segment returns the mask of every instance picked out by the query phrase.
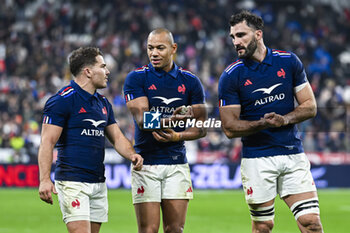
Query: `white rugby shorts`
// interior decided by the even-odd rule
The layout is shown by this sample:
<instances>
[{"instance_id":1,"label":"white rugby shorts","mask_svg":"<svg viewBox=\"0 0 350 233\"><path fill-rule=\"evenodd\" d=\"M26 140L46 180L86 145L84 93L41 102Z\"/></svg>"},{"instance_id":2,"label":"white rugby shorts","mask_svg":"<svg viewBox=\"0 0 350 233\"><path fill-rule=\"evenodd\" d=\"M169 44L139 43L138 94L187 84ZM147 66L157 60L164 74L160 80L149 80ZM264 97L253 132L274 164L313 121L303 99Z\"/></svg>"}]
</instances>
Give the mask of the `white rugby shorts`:
<instances>
[{"instance_id":1,"label":"white rugby shorts","mask_svg":"<svg viewBox=\"0 0 350 233\"><path fill-rule=\"evenodd\" d=\"M310 163L307 157L303 152L298 154L286 155L251 158L242 158L241 165L241 171L242 183L245 194L246 202L249 204L257 204L269 201L275 198L279 194L281 198L291 194L297 194L307 192L316 191L316 187L310 171Z\"/></svg>"},{"instance_id":2,"label":"white rugby shorts","mask_svg":"<svg viewBox=\"0 0 350 233\"><path fill-rule=\"evenodd\" d=\"M55 186L58 193L58 198L61 210L63 217L63 221L67 224L68 222L84 220L101 223L108 221L108 208L107 191L107 187L105 182L101 183L87 183L83 182L63 181L59 181L55 180Z\"/></svg>"},{"instance_id":3,"label":"white rugby shorts","mask_svg":"<svg viewBox=\"0 0 350 233\"><path fill-rule=\"evenodd\" d=\"M190 174L189 164L177 164L175 165L143 165L142 170L138 172L131 168L131 176L132 198L134 204L138 203L149 202L161 202L162 199L193 199L193 189Z\"/></svg>"}]
</instances>

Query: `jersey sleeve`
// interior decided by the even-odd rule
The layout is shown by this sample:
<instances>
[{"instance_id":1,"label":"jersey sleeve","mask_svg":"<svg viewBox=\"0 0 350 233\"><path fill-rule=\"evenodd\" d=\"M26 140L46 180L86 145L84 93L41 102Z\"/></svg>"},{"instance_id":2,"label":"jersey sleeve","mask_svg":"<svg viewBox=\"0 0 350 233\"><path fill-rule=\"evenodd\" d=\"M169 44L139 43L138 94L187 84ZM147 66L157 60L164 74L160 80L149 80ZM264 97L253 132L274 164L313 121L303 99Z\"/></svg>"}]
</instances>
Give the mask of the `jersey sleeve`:
<instances>
[{"instance_id":1,"label":"jersey sleeve","mask_svg":"<svg viewBox=\"0 0 350 233\"><path fill-rule=\"evenodd\" d=\"M225 72L221 75L218 86L219 106L220 107L228 105L233 105L240 104L240 102L237 83L235 78L232 74L234 74L233 72L230 76Z\"/></svg>"},{"instance_id":2,"label":"jersey sleeve","mask_svg":"<svg viewBox=\"0 0 350 233\"><path fill-rule=\"evenodd\" d=\"M203 104L205 102L205 98L204 89L198 77L194 76L192 87L191 100L191 105L198 104Z\"/></svg>"},{"instance_id":3,"label":"jersey sleeve","mask_svg":"<svg viewBox=\"0 0 350 233\"><path fill-rule=\"evenodd\" d=\"M308 82L305 70L303 65L299 58L293 53L292 52L293 76L293 84L295 92L297 92L303 88L306 84Z\"/></svg>"},{"instance_id":4,"label":"jersey sleeve","mask_svg":"<svg viewBox=\"0 0 350 233\"><path fill-rule=\"evenodd\" d=\"M63 98L57 95L55 95L48 100L45 105L43 113L43 124L51 124L56 125L61 127L65 127L64 126L69 115L69 108L67 108L67 104L64 102Z\"/></svg>"},{"instance_id":5,"label":"jersey sleeve","mask_svg":"<svg viewBox=\"0 0 350 233\"><path fill-rule=\"evenodd\" d=\"M109 125L116 123L116 118L115 120L114 112L112 106L108 100L106 98L107 108L108 120L106 125L108 126Z\"/></svg>"},{"instance_id":6,"label":"jersey sleeve","mask_svg":"<svg viewBox=\"0 0 350 233\"><path fill-rule=\"evenodd\" d=\"M124 83L124 93L125 101L127 102L131 100L135 99L142 96L146 96L146 94L144 90L144 75L136 73L137 72L133 71L128 74Z\"/></svg>"}]
</instances>

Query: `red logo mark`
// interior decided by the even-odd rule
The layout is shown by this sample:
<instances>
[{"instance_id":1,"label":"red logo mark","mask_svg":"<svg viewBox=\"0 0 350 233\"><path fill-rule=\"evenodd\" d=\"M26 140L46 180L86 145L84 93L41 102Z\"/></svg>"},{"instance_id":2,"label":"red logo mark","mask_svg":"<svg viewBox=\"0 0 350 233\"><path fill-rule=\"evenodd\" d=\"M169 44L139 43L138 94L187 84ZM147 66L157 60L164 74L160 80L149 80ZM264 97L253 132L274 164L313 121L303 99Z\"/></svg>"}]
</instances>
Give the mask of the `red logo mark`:
<instances>
[{"instance_id":1,"label":"red logo mark","mask_svg":"<svg viewBox=\"0 0 350 233\"><path fill-rule=\"evenodd\" d=\"M72 202L72 206L73 208L77 207L78 209L80 207L80 203L78 199L76 199L76 200Z\"/></svg>"},{"instance_id":2,"label":"red logo mark","mask_svg":"<svg viewBox=\"0 0 350 233\"><path fill-rule=\"evenodd\" d=\"M192 187L189 187L187 191L185 192L193 192Z\"/></svg>"},{"instance_id":3,"label":"red logo mark","mask_svg":"<svg viewBox=\"0 0 350 233\"><path fill-rule=\"evenodd\" d=\"M107 115L107 112L106 107L103 107L102 109L102 113L105 115Z\"/></svg>"},{"instance_id":4,"label":"red logo mark","mask_svg":"<svg viewBox=\"0 0 350 233\"><path fill-rule=\"evenodd\" d=\"M253 192L253 190L251 186L248 190L247 188L247 195L248 195L252 196Z\"/></svg>"},{"instance_id":5,"label":"red logo mark","mask_svg":"<svg viewBox=\"0 0 350 233\"><path fill-rule=\"evenodd\" d=\"M182 86L178 86L178 92L183 93L181 94L185 94L186 88L184 84L180 85Z\"/></svg>"},{"instance_id":6,"label":"red logo mark","mask_svg":"<svg viewBox=\"0 0 350 233\"><path fill-rule=\"evenodd\" d=\"M147 89L150 90L157 90L156 86L153 84Z\"/></svg>"},{"instance_id":7,"label":"red logo mark","mask_svg":"<svg viewBox=\"0 0 350 233\"><path fill-rule=\"evenodd\" d=\"M281 70L277 72L278 77L282 77L285 78L285 72L283 68L281 68Z\"/></svg>"},{"instance_id":8,"label":"red logo mark","mask_svg":"<svg viewBox=\"0 0 350 233\"><path fill-rule=\"evenodd\" d=\"M138 194L139 194L143 195L144 191L145 191L143 186L140 187L142 188L138 188L137 193Z\"/></svg>"},{"instance_id":9,"label":"red logo mark","mask_svg":"<svg viewBox=\"0 0 350 233\"><path fill-rule=\"evenodd\" d=\"M86 113L86 111L82 106L79 112L78 111L79 115L81 113Z\"/></svg>"},{"instance_id":10,"label":"red logo mark","mask_svg":"<svg viewBox=\"0 0 350 233\"><path fill-rule=\"evenodd\" d=\"M247 86L252 84L252 83L248 78L244 84L244 86Z\"/></svg>"}]
</instances>

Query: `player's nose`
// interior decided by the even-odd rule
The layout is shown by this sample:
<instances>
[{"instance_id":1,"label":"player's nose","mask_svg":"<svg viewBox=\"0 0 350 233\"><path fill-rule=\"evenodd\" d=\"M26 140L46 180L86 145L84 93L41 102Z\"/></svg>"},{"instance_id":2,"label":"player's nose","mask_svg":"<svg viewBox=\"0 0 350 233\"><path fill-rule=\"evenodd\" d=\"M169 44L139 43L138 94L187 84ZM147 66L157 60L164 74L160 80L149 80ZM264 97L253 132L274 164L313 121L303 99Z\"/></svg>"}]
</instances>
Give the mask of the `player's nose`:
<instances>
[{"instance_id":1,"label":"player's nose","mask_svg":"<svg viewBox=\"0 0 350 233\"><path fill-rule=\"evenodd\" d=\"M106 75L109 75L110 73L109 69L107 67L106 69Z\"/></svg>"},{"instance_id":2,"label":"player's nose","mask_svg":"<svg viewBox=\"0 0 350 233\"><path fill-rule=\"evenodd\" d=\"M156 49L154 49L151 53L152 58L153 57L155 57L159 56L159 51Z\"/></svg>"},{"instance_id":3,"label":"player's nose","mask_svg":"<svg viewBox=\"0 0 350 233\"><path fill-rule=\"evenodd\" d=\"M233 43L236 49L240 47L242 47L241 42L240 41L236 39L236 41L235 39Z\"/></svg>"}]
</instances>

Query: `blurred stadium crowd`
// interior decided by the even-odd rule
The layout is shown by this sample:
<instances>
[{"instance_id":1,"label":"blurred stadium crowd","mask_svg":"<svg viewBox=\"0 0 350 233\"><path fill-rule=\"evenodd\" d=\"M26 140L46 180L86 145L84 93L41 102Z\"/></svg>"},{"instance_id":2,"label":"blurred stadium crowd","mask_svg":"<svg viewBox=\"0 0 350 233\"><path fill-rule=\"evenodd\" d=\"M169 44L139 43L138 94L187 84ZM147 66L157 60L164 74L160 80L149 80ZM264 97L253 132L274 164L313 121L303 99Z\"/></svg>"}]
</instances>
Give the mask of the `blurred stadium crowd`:
<instances>
[{"instance_id":1,"label":"blurred stadium crowd","mask_svg":"<svg viewBox=\"0 0 350 233\"><path fill-rule=\"evenodd\" d=\"M298 55L303 62L316 97L319 109L317 117L299 125L306 151L350 151L350 141L348 125L350 121L350 5L347 1L237 1L221 0L214 1L196 0L108 0L100 1L78 0L4 0L0 10L0 149L11 148L15 153L9 158L9 162L35 162L40 141L40 131L43 106L48 98L71 79L67 62L67 57L72 50L80 46L91 45L100 47L104 54L106 62L111 72L109 87L101 92L113 103L116 117L123 131L132 140L134 128L132 119L126 109L122 91L123 82L128 72L135 68L148 63L145 44L148 33L154 28L165 27L172 31L178 46L176 61L179 65L194 72L201 79L206 91L206 98L210 111L210 117L218 117L217 100L217 84L223 69L237 58L229 35L229 17L241 9L248 9L262 16L265 22L264 40L268 47L292 51ZM235 161L239 159L240 139L228 140L220 131L210 130L205 138L188 144L188 150L201 153L193 162L220 161Z\"/></svg>"}]
</instances>

